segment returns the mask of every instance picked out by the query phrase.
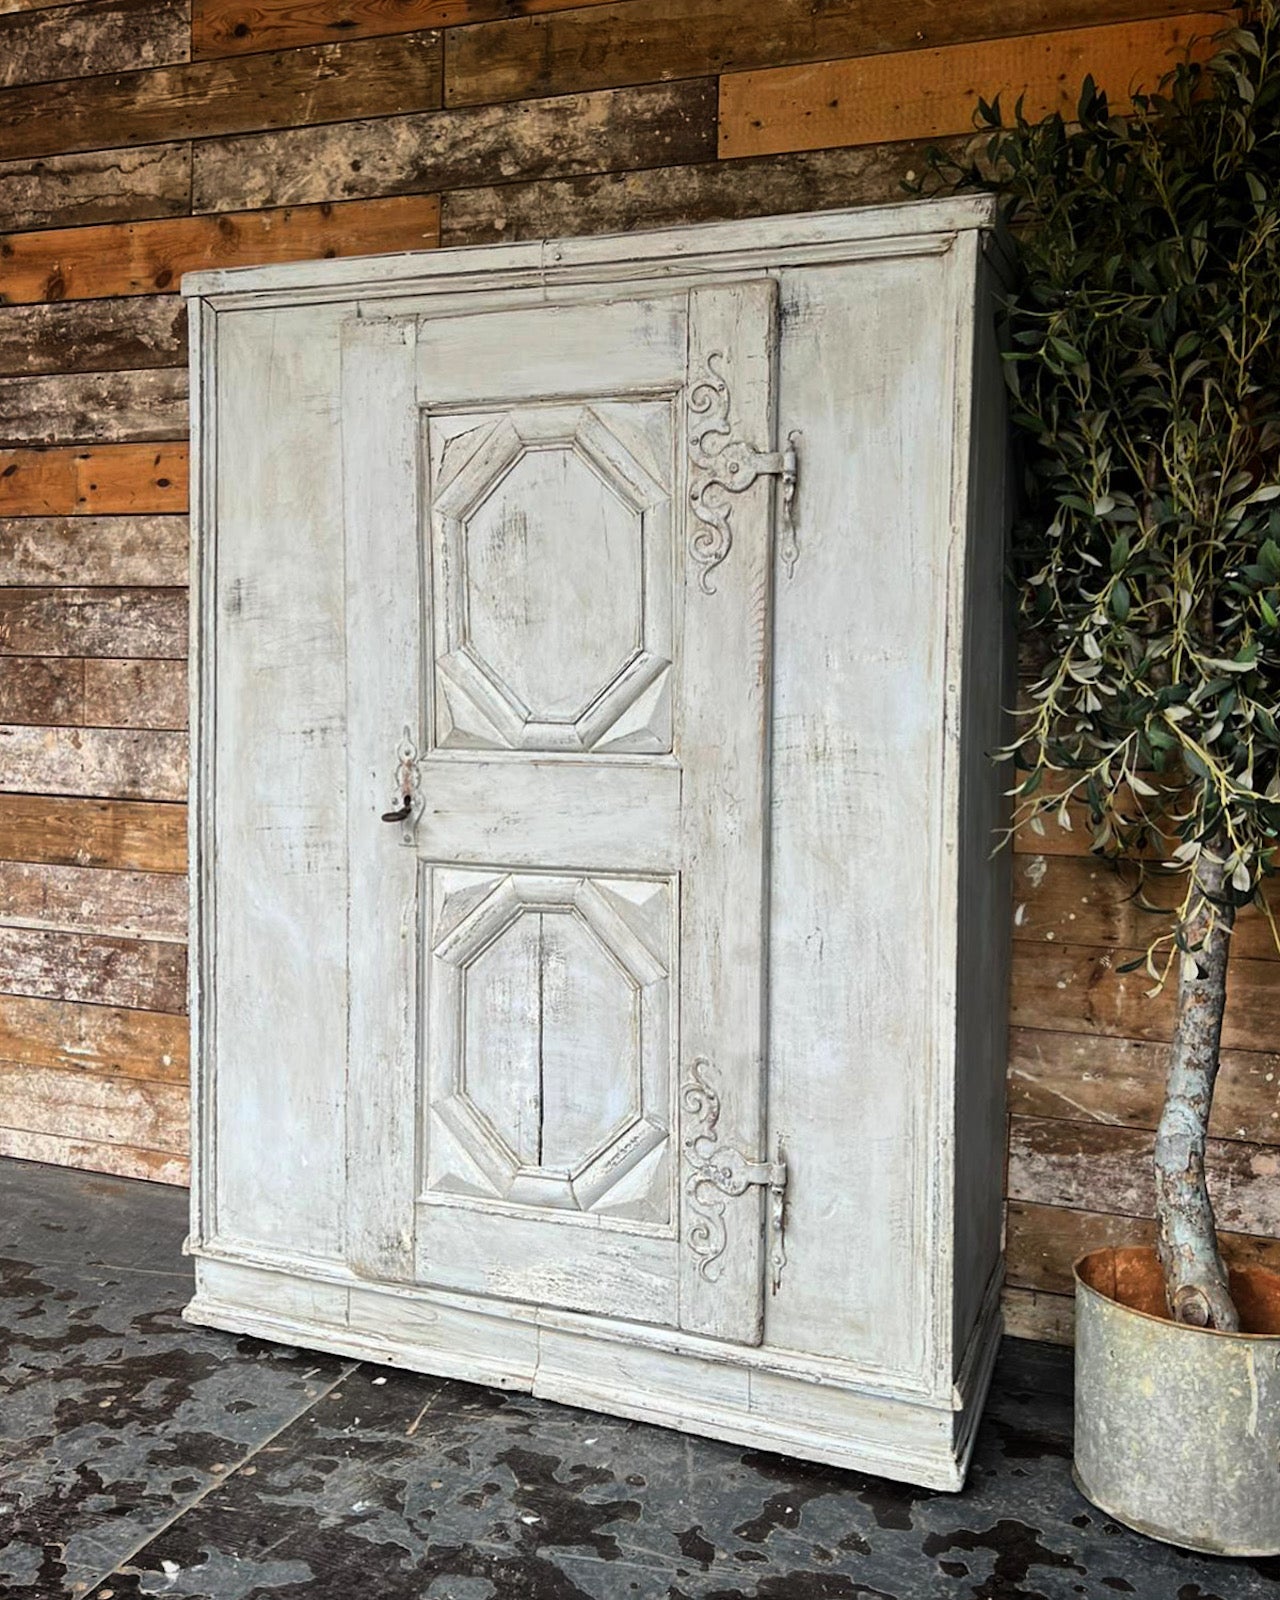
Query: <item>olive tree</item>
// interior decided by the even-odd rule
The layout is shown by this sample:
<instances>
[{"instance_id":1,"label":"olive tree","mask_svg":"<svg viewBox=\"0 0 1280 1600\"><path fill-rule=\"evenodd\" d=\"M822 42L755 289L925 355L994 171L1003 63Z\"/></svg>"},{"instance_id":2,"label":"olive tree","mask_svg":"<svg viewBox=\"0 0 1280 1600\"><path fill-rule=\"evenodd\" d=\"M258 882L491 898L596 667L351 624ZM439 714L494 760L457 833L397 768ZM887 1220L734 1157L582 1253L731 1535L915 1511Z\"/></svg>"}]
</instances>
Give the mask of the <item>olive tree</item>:
<instances>
[{"instance_id":1,"label":"olive tree","mask_svg":"<svg viewBox=\"0 0 1280 1600\"><path fill-rule=\"evenodd\" d=\"M1093 80L1085 80L1075 118L1002 119L999 102L979 107L988 134L974 164L961 168L935 152L933 167L946 181L976 183L999 191L1013 271L1004 310L1005 367L1027 490L1014 544L1022 623L1036 665L1007 755L1016 761L1015 824L1043 830L1045 816L1087 812L1095 851L1180 873L1179 901L1144 957L1157 985L1176 979L1176 1022L1155 1152L1157 1242L1172 1316L1189 1323L1231 1330L1238 1326L1205 1182L1204 1156L1226 998L1228 953L1237 909L1252 901L1264 909L1280 831L1280 0L1258 0L1241 25L1216 37L1207 61L1185 61L1118 115Z\"/></svg>"}]
</instances>

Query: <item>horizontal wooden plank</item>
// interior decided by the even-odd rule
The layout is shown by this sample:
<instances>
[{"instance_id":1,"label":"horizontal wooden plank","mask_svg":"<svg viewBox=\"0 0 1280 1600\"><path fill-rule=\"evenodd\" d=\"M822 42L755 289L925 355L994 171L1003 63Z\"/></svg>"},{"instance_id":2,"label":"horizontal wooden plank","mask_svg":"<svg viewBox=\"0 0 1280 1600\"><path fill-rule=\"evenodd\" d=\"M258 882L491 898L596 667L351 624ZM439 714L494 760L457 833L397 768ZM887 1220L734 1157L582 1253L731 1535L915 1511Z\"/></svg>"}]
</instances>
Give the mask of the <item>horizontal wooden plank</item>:
<instances>
[{"instance_id":1,"label":"horizontal wooden plank","mask_svg":"<svg viewBox=\"0 0 1280 1600\"><path fill-rule=\"evenodd\" d=\"M64 1072L0 1061L0 1127L12 1133L23 1131L39 1134L55 1129L59 1138L186 1155L189 1147L189 1114L187 1093L184 1086L98 1075L81 1071Z\"/></svg>"},{"instance_id":2,"label":"horizontal wooden plank","mask_svg":"<svg viewBox=\"0 0 1280 1600\"><path fill-rule=\"evenodd\" d=\"M1160 1115L1170 1049L1166 1043L1013 1027L1009 1036L1008 1104L1011 1112L1029 1116L1077 1119L1121 1126L1155 1129ZM1218 1137L1280 1144L1280 1052L1224 1050L1214 1098L1211 1132Z\"/></svg>"},{"instance_id":3,"label":"horizontal wooden plank","mask_svg":"<svg viewBox=\"0 0 1280 1600\"><path fill-rule=\"evenodd\" d=\"M924 171L928 143L901 143L724 162L720 161L501 184L449 191L442 198L441 243L448 246L589 233L796 212L902 200L904 180ZM957 156L963 155L971 142L966 138L948 142Z\"/></svg>"},{"instance_id":4,"label":"horizontal wooden plank","mask_svg":"<svg viewBox=\"0 0 1280 1600\"><path fill-rule=\"evenodd\" d=\"M74 4L43 9L33 14L0 13L0 87L186 62L190 55L189 0L79 0Z\"/></svg>"},{"instance_id":5,"label":"horizontal wooden plank","mask_svg":"<svg viewBox=\"0 0 1280 1600\"><path fill-rule=\"evenodd\" d=\"M1073 1294L1073 1261L1089 1251L1107 1246L1153 1245L1155 1237L1154 1220L1011 1201L1007 1209L1007 1282L1012 1285L1055 1294ZM1262 1266L1280 1272L1280 1239L1225 1232L1219 1236L1224 1256L1230 1266Z\"/></svg>"},{"instance_id":6,"label":"horizontal wooden plank","mask_svg":"<svg viewBox=\"0 0 1280 1600\"><path fill-rule=\"evenodd\" d=\"M1014 938L1035 942L1116 945L1140 950L1168 931L1172 915L1187 888L1186 875L1161 872L1153 863L1140 880L1135 864L1113 865L1102 859L1021 854L1016 858L1014 876ZM1239 914L1230 947L1233 956L1275 961L1280 955L1271 926L1262 912L1250 905ZM1165 908L1160 915L1148 906Z\"/></svg>"},{"instance_id":7,"label":"horizontal wooden plank","mask_svg":"<svg viewBox=\"0 0 1280 1600\"><path fill-rule=\"evenodd\" d=\"M9 159L49 154L197 138L429 109L441 105L441 46L438 32L419 32L395 37L345 41L242 58L208 61L0 90L0 147Z\"/></svg>"},{"instance_id":8,"label":"horizontal wooden plank","mask_svg":"<svg viewBox=\"0 0 1280 1600\"><path fill-rule=\"evenodd\" d=\"M30 794L175 801L186 799L187 741L185 733L153 730L39 728L5 724L0 725L0 772L9 791Z\"/></svg>"},{"instance_id":9,"label":"horizontal wooden plank","mask_svg":"<svg viewBox=\"0 0 1280 1600\"><path fill-rule=\"evenodd\" d=\"M431 27L441 28L489 20L608 3L604 0L192 0L192 54L198 59L318 43L336 37L350 38L365 37Z\"/></svg>"},{"instance_id":10,"label":"horizontal wooden plank","mask_svg":"<svg viewBox=\"0 0 1280 1600\"><path fill-rule=\"evenodd\" d=\"M185 305L170 296L143 296L112 299L0 306L0 376L28 376L42 374L135 372L141 369L185 367L187 359L187 322Z\"/></svg>"},{"instance_id":11,"label":"horizontal wooden plank","mask_svg":"<svg viewBox=\"0 0 1280 1600\"><path fill-rule=\"evenodd\" d=\"M290 206L234 214L24 233L0 241L0 250L8 248L4 282L9 303L70 300L177 292L183 274L200 268L238 266L433 247L438 242L439 202L434 195L401 195L393 198L336 205Z\"/></svg>"},{"instance_id":12,"label":"horizontal wooden plank","mask_svg":"<svg viewBox=\"0 0 1280 1600\"><path fill-rule=\"evenodd\" d=\"M700 80L493 107L479 107L200 142L194 152L193 209L199 212L360 198L589 172L599 172L710 160L715 154L715 81Z\"/></svg>"},{"instance_id":13,"label":"horizontal wooden plank","mask_svg":"<svg viewBox=\"0 0 1280 1600\"><path fill-rule=\"evenodd\" d=\"M726 74L721 80L719 154L725 158L911 138L930 138L970 131L978 98L1000 95L1009 107L1023 95L1028 118L1075 109L1082 79L1091 72L1121 110L1135 87L1153 87L1159 75L1185 54L1190 41L1199 37L1198 55L1208 52L1207 37L1222 27L1221 14L1199 13L1187 16L1060 31L819 63Z\"/></svg>"},{"instance_id":14,"label":"horizontal wooden plank","mask_svg":"<svg viewBox=\"0 0 1280 1600\"><path fill-rule=\"evenodd\" d=\"M158 587L182 586L188 578L188 527L185 515L141 515L110 517L0 517L0 586L30 585L40 587L60 586L135 585Z\"/></svg>"},{"instance_id":15,"label":"horizontal wooden plank","mask_svg":"<svg viewBox=\"0 0 1280 1600\"><path fill-rule=\"evenodd\" d=\"M90 372L28 377L0 377L0 446L184 439L188 432L188 381L185 367L124 372Z\"/></svg>"},{"instance_id":16,"label":"horizontal wooden plank","mask_svg":"<svg viewBox=\"0 0 1280 1600\"><path fill-rule=\"evenodd\" d=\"M189 210L191 170L190 144L182 142L154 145L128 150L103 150L16 160L0 160L0 231L107 223L185 214Z\"/></svg>"},{"instance_id":17,"label":"horizontal wooden plank","mask_svg":"<svg viewBox=\"0 0 1280 1600\"><path fill-rule=\"evenodd\" d=\"M183 730L188 723L188 677L186 663L180 660L119 660L96 659L85 661L84 726Z\"/></svg>"},{"instance_id":18,"label":"horizontal wooden plank","mask_svg":"<svg viewBox=\"0 0 1280 1600\"><path fill-rule=\"evenodd\" d=\"M51 1069L83 1071L186 1086L189 1073L189 1028L184 1015L0 994L0 1060Z\"/></svg>"},{"instance_id":19,"label":"horizontal wooden plank","mask_svg":"<svg viewBox=\"0 0 1280 1600\"><path fill-rule=\"evenodd\" d=\"M180 729L187 725L187 669L183 660L129 660L12 656L0 658L0 722L52 726Z\"/></svg>"},{"instance_id":20,"label":"horizontal wooden plank","mask_svg":"<svg viewBox=\"0 0 1280 1600\"><path fill-rule=\"evenodd\" d=\"M0 450L0 517L90 515L186 512L188 503L188 447L184 444L149 445L128 443L81 447L50 447Z\"/></svg>"},{"instance_id":21,"label":"horizontal wooden plank","mask_svg":"<svg viewBox=\"0 0 1280 1600\"><path fill-rule=\"evenodd\" d=\"M1005 1334L1010 1337L1066 1345L1074 1343L1074 1301L1072 1297L1047 1294L1006 1286L1001 1294L1001 1307Z\"/></svg>"},{"instance_id":22,"label":"horizontal wooden plank","mask_svg":"<svg viewBox=\"0 0 1280 1600\"><path fill-rule=\"evenodd\" d=\"M116 937L185 943L187 938L187 887L185 879L174 874L139 873L104 869L0 861L0 923L16 927L111 935Z\"/></svg>"},{"instance_id":23,"label":"horizontal wooden plank","mask_svg":"<svg viewBox=\"0 0 1280 1600\"><path fill-rule=\"evenodd\" d=\"M1013 942L1011 1020L1014 1026L1150 1040L1167 1040L1172 1037L1174 992L1173 978L1160 994L1148 995L1153 982L1144 967L1124 974L1117 968L1142 955L1142 951L1074 945ZM1280 1004L1280 966L1274 961L1243 959L1231 963L1222 1042L1230 1049L1266 1051L1275 1044L1277 1008Z\"/></svg>"},{"instance_id":24,"label":"horizontal wooden plank","mask_svg":"<svg viewBox=\"0 0 1280 1600\"><path fill-rule=\"evenodd\" d=\"M1010 1118L1008 1199L1137 1217L1153 1217L1154 1205L1151 1156L1154 1138L1151 1132L1076 1121L1014 1117ZM1225 1231L1270 1236L1280 1235L1280 1149L1269 1146L1211 1139L1206 1150L1206 1173L1219 1227Z\"/></svg>"},{"instance_id":25,"label":"horizontal wooden plank","mask_svg":"<svg viewBox=\"0 0 1280 1600\"><path fill-rule=\"evenodd\" d=\"M180 588L49 588L21 587L0 590L0 655L35 656L83 656L181 659L187 651L187 592Z\"/></svg>"},{"instance_id":26,"label":"horizontal wooden plank","mask_svg":"<svg viewBox=\"0 0 1280 1600\"><path fill-rule=\"evenodd\" d=\"M187 808L181 804L0 793L0 859L185 875L187 863ZM12 1049L0 1048L0 1055L12 1056Z\"/></svg>"},{"instance_id":27,"label":"horizontal wooden plank","mask_svg":"<svg viewBox=\"0 0 1280 1600\"><path fill-rule=\"evenodd\" d=\"M1049 29L1065 29L1191 9L1181 0L991 0L925 8L878 0L775 0L620 0L597 8L469 27L449 35L446 59L446 104L498 101L892 51L902 51Z\"/></svg>"},{"instance_id":28,"label":"horizontal wooden plank","mask_svg":"<svg viewBox=\"0 0 1280 1600\"><path fill-rule=\"evenodd\" d=\"M190 1166L188 1158L170 1153L141 1150L130 1146L80 1140L57 1134L0 1128L0 1156L182 1186L190 1184Z\"/></svg>"},{"instance_id":29,"label":"horizontal wooden plank","mask_svg":"<svg viewBox=\"0 0 1280 1600\"><path fill-rule=\"evenodd\" d=\"M128 660L38 657L0 657L0 722L46 726L181 729L187 725L187 669L183 660Z\"/></svg>"},{"instance_id":30,"label":"horizontal wooden plank","mask_svg":"<svg viewBox=\"0 0 1280 1600\"><path fill-rule=\"evenodd\" d=\"M173 943L0 926L0 990L12 994L78 1001L174 1013L182 1012L186 1005L186 948Z\"/></svg>"},{"instance_id":31,"label":"horizontal wooden plank","mask_svg":"<svg viewBox=\"0 0 1280 1600\"><path fill-rule=\"evenodd\" d=\"M0 723L55 725L84 725L84 662L76 659L10 656L0 659Z\"/></svg>"}]
</instances>

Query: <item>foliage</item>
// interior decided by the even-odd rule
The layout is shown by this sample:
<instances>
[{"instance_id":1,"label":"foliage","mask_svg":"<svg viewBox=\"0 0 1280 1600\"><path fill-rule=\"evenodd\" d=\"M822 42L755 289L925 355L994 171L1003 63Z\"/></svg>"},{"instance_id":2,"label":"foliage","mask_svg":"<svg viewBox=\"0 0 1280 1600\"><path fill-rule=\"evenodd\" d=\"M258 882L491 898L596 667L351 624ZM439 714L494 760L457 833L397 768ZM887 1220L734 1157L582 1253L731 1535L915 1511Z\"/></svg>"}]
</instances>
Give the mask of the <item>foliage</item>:
<instances>
[{"instance_id":1,"label":"foliage","mask_svg":"<svg viewBox=\"0 0 1280 1600\"><path fill-rule=\"evenodd\" d=\"M998 190L1014 267L1004 312L1005 366L1025 469L1026 501L1015 542L1024 630L1041 667L1009 752L1019 767L1015 820L1042 829L1041 816L1082 800L1091 818L1095 851L1134 857L1153 843L1187 879L1186 918L1201 850L1224 860L1231 901L1263 903L1280 842L1280 0L1258 0L1244 24L1218 36L1207 63L1184 62L1119 116L1090 78L1084 83L1074 124L1057 115L1029 123L1020 100L1011 126L1003 126L998 100L978 113L991 132L981 164L960 169L935 153L936 174Z\"/></svg>"}]
</instances>

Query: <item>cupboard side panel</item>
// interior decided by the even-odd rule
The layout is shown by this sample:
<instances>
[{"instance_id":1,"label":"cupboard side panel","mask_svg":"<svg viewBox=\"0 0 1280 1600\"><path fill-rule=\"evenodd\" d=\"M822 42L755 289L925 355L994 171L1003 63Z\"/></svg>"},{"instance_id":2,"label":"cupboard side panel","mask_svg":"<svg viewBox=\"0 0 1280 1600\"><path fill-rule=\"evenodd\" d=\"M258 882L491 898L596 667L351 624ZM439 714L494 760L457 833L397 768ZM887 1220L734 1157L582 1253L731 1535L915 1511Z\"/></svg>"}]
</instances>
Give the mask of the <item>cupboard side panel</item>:
<instances>
[{"instance_id":1,"label":"cupboard side panel","mask_svg":"<svg viewBox=\"0 0 1280 1600\"><path fill-rule=\"evenodd\" d=\"M294 1255L337 1256L340 1248L346 1019L346 924L344 586L336 318L326 307L294 312L227 311L218 317L216 573L204 599L214 640L212 833L203 870L216 884L211 998L214 1038L212 1125L216 1238Z\"/></svg>"},{"instance_id":2,"label":"cupboard side panel","mask_svg":"<svg viewBox=\"0 0 1280 1600\"><path fill-rule=\"evenodd\" d=\"M799 556L793 578L779 577L776 606L770 975L770 1143L781 1137L790 1168L785 1271L766 1312L768 1344L846 1359L923 1386L931 1381L929 1281L937 1251L932 1186L937 1039L934 939L939 920L946 538L950 500L952 294L946 255L784 273L778 427L801 431L796 517Z\"/></svg>"},{"instance_id":3,"label":"cupboard side panel","mask_svg":"<svg viewBox=\"0 0 1280 1600\"><path fill-rule=\"evenodd\" d=\"M996 342L994 284L973 236L962 247L972 255L976 310L972 293L962 306L961 317L973 317L971 377L964 376L968 439L966 479L958 484L958 512L966 521L962 610L959 831L955 1118L953 1360L959 1364L1001 1253L1011 889L1008 846L993 855L1009 816L1005 791L1015 780L1011 769L992 758L1010 735L1008 708L1013 704L1011 598L1006 585L1006 556L1011 494L1006 438L1005 392Z\"/></svg>"}]
</instances>

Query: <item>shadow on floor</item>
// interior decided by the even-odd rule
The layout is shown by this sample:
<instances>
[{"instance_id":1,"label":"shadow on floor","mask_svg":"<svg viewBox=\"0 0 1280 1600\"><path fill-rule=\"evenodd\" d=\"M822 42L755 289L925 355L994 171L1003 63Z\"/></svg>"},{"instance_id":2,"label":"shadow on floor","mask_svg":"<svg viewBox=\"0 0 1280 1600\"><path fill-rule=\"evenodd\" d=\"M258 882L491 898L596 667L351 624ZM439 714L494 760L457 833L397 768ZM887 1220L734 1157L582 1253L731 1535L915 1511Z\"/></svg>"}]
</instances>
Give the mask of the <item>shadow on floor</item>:
<instances>
[{"instance_id":1,"label":"shadow on floor","mask_svg":"<svg viewBox=\"0 0 1280 1600\"><path fill-rule=\"evenodd\" d=\"M179 1320L192 1280L181 1254L186 1195L162 1187L0 1159L0 1596L119 1600L142 1595L211 1600L792 1600L1044 1600L1131 1595L1147 1600L1257 1600L1275 1595L1280 1561L1239 1562L1182 1554L1118 1527L1081 1500L1070 1483L1070 1353L1007 1340L965 1493L952 1497L517 1396L192 1328Z\"/></svg>"}]
</instances>

